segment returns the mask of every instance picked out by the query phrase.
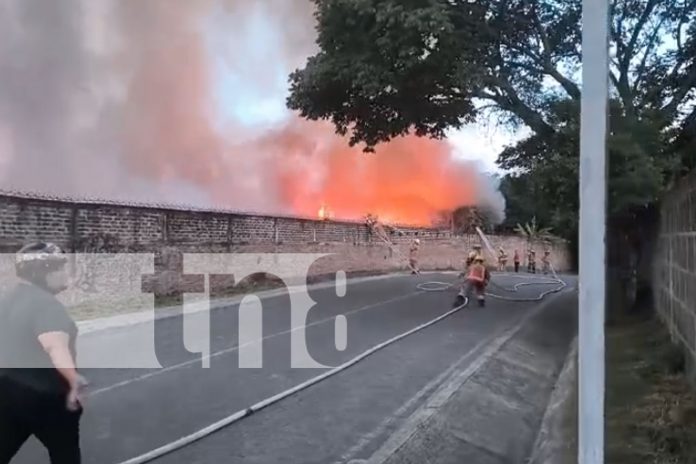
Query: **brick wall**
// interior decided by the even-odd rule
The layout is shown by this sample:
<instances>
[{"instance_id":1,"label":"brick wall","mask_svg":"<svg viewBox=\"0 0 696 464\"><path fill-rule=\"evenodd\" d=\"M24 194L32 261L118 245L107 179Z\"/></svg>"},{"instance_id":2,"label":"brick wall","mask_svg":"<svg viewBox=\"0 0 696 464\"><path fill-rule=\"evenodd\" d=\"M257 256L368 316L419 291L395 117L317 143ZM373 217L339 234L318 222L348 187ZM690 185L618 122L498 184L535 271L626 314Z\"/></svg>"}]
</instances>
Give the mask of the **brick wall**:
<instances>
[{"instance_id":1,"label":"brick wall","mask_svg":"<svg viewBox=\"0 0 696 464\"><path fill-rule=\"evenodd\" d=\"M696 380L696 173L684 179L665 197L661 206L661 220L655 259L655 297L657 310L671 332L673 339L681 344L686 350L690 374Z\"/></svg>"},{"instance_id":2,"label":"brick wall","mask_svg":"<svg viewBox=\"0 0 696 464\"><path fill-rule=\"evenodd\" d=\"M0 193L0 253L14 252L21 244L31 240L51 240L73 252L99 252L110 253L133 252L175 253L186 252L314 252L334 254L314 266L313 273L327 273L342 270L349 272L406 270L406 261L398 253L394 253L370 233L364 222L324 221L305 218L275 217L220 211L204 211L171 207L159 207L59 200L19 194L4 194ZM449 231L414 227L398 227L392 238L406 254L410 240L417 237L421 239L421 265L422 269L460 269L465 255L478 238L473 236L453 237ZM503 246L511 256L516 248L524 256L527 245L519 237L490 236L493 247ZM558 240L551 245L554 268L560 271L567 270L570 262L566 244ZM540 260L542 247L539 243L536 247Z\"/></svg>"}]
</instances>

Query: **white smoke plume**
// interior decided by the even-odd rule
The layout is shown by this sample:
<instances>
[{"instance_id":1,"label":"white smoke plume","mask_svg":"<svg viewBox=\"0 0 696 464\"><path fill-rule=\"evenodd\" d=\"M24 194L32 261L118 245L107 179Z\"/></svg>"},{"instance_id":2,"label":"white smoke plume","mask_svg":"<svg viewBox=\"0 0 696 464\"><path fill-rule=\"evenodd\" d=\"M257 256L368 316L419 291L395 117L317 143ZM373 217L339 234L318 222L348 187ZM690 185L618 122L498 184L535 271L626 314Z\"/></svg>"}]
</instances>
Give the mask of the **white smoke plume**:
<instances>
[{"instance_id":1,"label":"white smoke plume","mask_svg":"<svg viewBox=\"0 0 696 464\"><path fill-rule=\"evenodd\" d=\"M506 201L499 189L500 183L500 179L492 175L477 171L479 174L479 179L477 192L477 204L479 208L486 216L489 221L494 225L500 225L505 219Z\"/></svg>"}]
</instances>

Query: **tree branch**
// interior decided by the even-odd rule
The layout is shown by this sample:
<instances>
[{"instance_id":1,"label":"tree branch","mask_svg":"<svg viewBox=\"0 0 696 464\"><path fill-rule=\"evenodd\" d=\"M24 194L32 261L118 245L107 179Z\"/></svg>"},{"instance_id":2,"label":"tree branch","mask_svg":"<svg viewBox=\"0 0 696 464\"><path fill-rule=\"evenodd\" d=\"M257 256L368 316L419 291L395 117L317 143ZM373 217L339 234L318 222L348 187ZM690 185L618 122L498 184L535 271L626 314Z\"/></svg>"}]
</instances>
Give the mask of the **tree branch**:
<instances>
[{"instance_id":1,"label":"tree branch","mask_svg":"<svg viewBox=\"0 0 696 464\"><path fill-rule=\"evenodd\" d=\"M561 74L553 63L551 52L548 42L548 38L540 24L536 11L534 23L543 45L541 51L541 55L532 50L528 47L520 47L507 41L503 42L505 46L509 48L525 55L533 60L541 69L535 69L529 66L519 66L533 71L548 75L558 82L571 98L578 100L580 99L581 91L575 82Z\"/></svg>"},{"instance_id":2,"label":"tree branch","mask_svg":"<svg viewBox=\"0 0 696 464\"><path fill-rule=\"evenodd\" d=\"M695 86L696 88L696 62L691 67L690 71L683 79L680 85L672 98L668 104L662 107L660 111L667 120L672 120L684 99Z\"/></svg>"},{"instance_id":3,"label":"tree branch","mask_svg":"<svg viewBox=\"0 0 696 464\"><path fill-rule=\"evenodd\" d=\"M624 8L620 17L617 15L616 27L614 27L614 23L612 20L611 24L610 33L612 37L616 44L617 50L617 57L622 55L623 51L623 45L622 41L623 37L623 25L625 18L625 8ZM614 14L611 15L614 17Z\"/></svg>"},{"instance_id":4,"label":"tree branch","mask_svg":"<svg viewBox=\"0 0 696 464\"><path fill-rule=\"evenodd\" d=\"M648 41L640 64L637 69L635 81L633 85L632 92L633 94L637 91L640 81L642 80L648 58L652 51L652 50L656 43L659 36L659 33L666 18L666 15L657 25L654 29Z\"/></svg>"},{"instance_id":5,"label":"tree branch","mask_svg":"<svg viewBox=\"0 0 696 464\"><path fill-rule=\"evenodd\" d=\"M622 68L621 72L628 72L628 68L641 32L649 19L659 0L648 0L648 2L632 33L631 37L623 55L621 62Z\"/></svg>"},{"instance_id":6,"label":"tree branch","mask_svg":"<svg viewBox=\"0 0 696 464\"><path fill-rule=\"evenodd\" d=\"M676 29L676 34L677 51L679 55L683 55L682 29L683 29L688 12L689 14L696 6L696 0L692 0L687 4L685 4L679 19L678 25Z\"/></svg>"},{"instance_id":7,"label":"tree branch","mask_svg":"<svg viewBox=\"0 0 696 464\"><path fill-rule=\"evenodd\" d=\"M481 90L474 95L475 97L492 101L496 103L500 108L513 114L518 117L531 129L536 133L541 134L546 134L554 132L553 128L548 124L539 113L528 106L517 95L512 87L501 79L497 77L497 80L501 86L503 91L499 94L491 93L485 90Z\"/></svg>"},{"instance_id":8,"label":"tree branch","mask_svg":"<svg viewBox=\"0 0 696 464\"><path fill-rule=\"evenodd\" d=\"M640 34L647 23L659 0L648 0L646 5L632 32L629 42L619 55L619 48L617 40L617 52L619 60L619 64L618 69L619 73L618 80L615 84L618 92L627 114L634 115L635 111L633 99L633 95L629 81L630 66Z\"/></svg>"},{"instance_id":9,"label":"tree branch","mask_svg":"<svg viewBox=\"0 0 696 464\"><path fill-rule=\"evenodd\" d=\"M614 85L614 86L618 88L618 81L619 81L618 77L614 73L610 71L609 74L610 79Z\"/></svg>"},{"instance_id":10,"label":"tree branch","mask_svg":"<svg viewBox=\"0 0 696 464\"><path fill-rule=\"evenodd\" d=\"M554 78L574 100L580 100L581 96L581 91L576 83L562 75L551 63L545 68L548 75Z\"/></svg>"}]
</instances>

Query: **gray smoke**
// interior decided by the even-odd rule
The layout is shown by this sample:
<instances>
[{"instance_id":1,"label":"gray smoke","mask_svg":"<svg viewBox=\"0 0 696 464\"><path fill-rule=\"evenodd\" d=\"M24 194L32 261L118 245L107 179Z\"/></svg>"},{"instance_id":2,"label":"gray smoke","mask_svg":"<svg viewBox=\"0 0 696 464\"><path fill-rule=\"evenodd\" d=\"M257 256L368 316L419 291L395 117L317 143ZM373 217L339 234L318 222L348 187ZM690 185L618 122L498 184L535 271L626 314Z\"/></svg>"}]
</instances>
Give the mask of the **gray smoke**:
<instances>
[{"instance_id":1,"label":"gray smoke","mask_svg":"<svg viewBox=\"0 0 696 464\"><path fill-rule=\"evenodd\" d=\"M157 182L130 169L123 156L124 141L131 139L122 123L129 103L118 96L128 81L128 73L118 66L115 55L105 54L100 40L113 39L104 21L104 9L109 3L99 0L67 0L58 2L41 0L0 0L0 133L0 186L4 188L37 191L61 195L105 197L124 200L139 199L201 202L208 198L203 190L184 180ZM119 2L125 4L146 4L150 2Z\"/></svg>"},{"instance_id":2,"label":"gray smoke","mask_svg":"<svg viewBox=\"0 0 696 464\"><path fill-rule=\"evenodd\" d=\"M500 179L493 175L479 171L479 185L477 191L477 200L478 206L488 221L495 225L501 224L505 219L506 201L499 189L500 185Z\"/></svg>"},{"instance_id":3,"label":"gray smoke","mask_svg":"<svg viewBox=\"0 0 696 464\"><path fill-rule=\"evenodd\" d=\"M76 157L73 149L80 136L75 134L77 110L87 91L86 85L88 78L80 26L81 1L48 2L41 0L1 0L0 5L0 126L4 128L5 141L2 145L6 152L0 153L5 167L3 183L13 182L23 187L34 189L50 186L60 191L71 191L75 182L74 173Z\"/></svg>"},{"instance_id":4,"label":"gray smoke","mask_svg":"<svg viewBox=\"0 0 696 464\"><path fill-rule=\"evenodd\" d=\"M305 0L0 0L0 187L75 196L226 207L264 212L285 212L296 203L288 194L287 177L296 167L289 166L288 147L302 147L301 158L328 163L328 152L304 153L309 150L322 150L320 142L331 133L312 124L298 128L298 121L287 121L284 105L288 72L302 65L315 48L312 2ZM215 81L219 65L237 82L236 94L231 96L250 114L280 113L278 125L254 125L238 115L221 124L216 113ZM504 212L504 201L494 184L482 175L478 197L498 219ZM271 106L271 110L253 107L260 101ZM244 105L246 93L255 97ZM309 170L322 173L323 165Z\"/></svg>"}]
</instances>

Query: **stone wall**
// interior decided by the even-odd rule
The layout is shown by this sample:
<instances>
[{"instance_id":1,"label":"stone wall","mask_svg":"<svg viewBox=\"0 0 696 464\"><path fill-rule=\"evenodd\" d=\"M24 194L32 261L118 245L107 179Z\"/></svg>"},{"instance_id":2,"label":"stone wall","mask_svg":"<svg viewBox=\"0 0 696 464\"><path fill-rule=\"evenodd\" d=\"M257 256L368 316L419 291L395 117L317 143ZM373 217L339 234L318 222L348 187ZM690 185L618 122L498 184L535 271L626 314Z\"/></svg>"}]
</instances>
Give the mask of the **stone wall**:
<instances>
[{"instance_id":1,"label":"stone wall","mask_svg":"<svg viewBox=\"0 0 696 464\"><path fill-rule=\"evenodd\" d=\"M410 241L416 237L421 239L421 267L426 270L460 269L464 258L471 246L480 240L475 236L453 236L449 230L397 226L391 237L403 253L394 253L372 234L363 222L325 221L309 218L265 216L213 210L196 210L169 206L127 205L104 202L66 201L32 195L0 193L0 253L15 252L22 244L32 240L50 240L73 252L100 252L104 253L153 252L159 255L186 252L259 252L270 253L293 252L332 253L312 268L312 273L323 274L344 270L349 273L400 270L407 270L405 255ZM515 248L525 255L526 243L516 236L489 236L493 247L503 246L511 257ZM569 256L565 242L554 241L551 245L553 265L559 271L569 270ZM542 244L536 244L537 256L540 261Z\"/></svg>"},{"instance_id":2,"label":"stone wall","mask_svg":"<svg viewBox=\"0 0 696 464\"><path fill-rule=\"evenodd\" d=\"M683 179L664 199L661 206L661 222L654 267L656 285L654 289L657 310L671 332L673 339L683 346L687 354L689 368L692 378L696 379L696 173Z\"/></svg>"}]
</instances>

